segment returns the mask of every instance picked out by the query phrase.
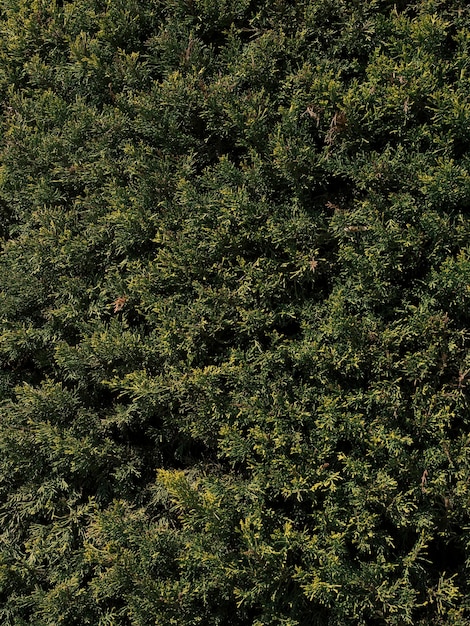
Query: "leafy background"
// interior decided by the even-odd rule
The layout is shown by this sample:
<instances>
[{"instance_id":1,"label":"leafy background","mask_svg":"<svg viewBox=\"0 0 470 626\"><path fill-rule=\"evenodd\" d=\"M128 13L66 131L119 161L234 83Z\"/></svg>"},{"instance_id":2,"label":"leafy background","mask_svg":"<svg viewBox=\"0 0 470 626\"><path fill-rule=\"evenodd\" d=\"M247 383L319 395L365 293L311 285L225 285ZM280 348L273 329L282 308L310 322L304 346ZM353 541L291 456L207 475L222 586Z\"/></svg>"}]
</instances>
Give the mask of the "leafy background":
<instances>
[{"instance_id":1,"label":"leafy background","mask_svg":"<svg viewBox=\"0 0 470 626\"><path fill-rule=\"evenodd\" d=\"M464 1L228 0L2 0L0 7L0 224L1 228L0 285L0 620L6 626L170 626L253 626L469 624L470 460L469 408L470 200L469 10Z\"/></svg>"}]
</instances>

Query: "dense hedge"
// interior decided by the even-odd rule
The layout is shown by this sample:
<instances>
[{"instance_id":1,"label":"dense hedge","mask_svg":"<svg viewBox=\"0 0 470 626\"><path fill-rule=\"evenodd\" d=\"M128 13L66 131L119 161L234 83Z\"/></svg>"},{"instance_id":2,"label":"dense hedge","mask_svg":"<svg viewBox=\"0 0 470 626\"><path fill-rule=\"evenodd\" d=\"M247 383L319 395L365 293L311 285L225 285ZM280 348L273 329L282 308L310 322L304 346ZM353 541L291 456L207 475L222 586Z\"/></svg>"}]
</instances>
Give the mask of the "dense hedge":
<instances>
[{"instance_id":1,"label":"dense hedge","mask_svg":"<svg viewBox=\"0 0 470 626\"><path fill-rule=\"evenodd\" d=\"M148 626L467 625L470 620L470 417L468 397L470 297L470 12L464 0L389 1L305 0L2 0L0 7L0 204L2 248L0 259L0 622L8 626Z\"/></svg>"}]
</instances>

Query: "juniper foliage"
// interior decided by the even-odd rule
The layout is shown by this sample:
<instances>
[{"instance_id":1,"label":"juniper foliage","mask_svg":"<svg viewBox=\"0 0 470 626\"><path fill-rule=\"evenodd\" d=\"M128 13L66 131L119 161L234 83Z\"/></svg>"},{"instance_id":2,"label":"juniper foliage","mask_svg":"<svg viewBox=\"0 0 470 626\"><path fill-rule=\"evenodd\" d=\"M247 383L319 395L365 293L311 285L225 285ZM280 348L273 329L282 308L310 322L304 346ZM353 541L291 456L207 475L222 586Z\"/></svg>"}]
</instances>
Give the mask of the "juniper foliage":
<instances>
[{"instance_id":1,"label":"juniper foliage","mask_svg":"<svg viewBox=\"0 0 470 626\"><path fill-rule=\"evenodd\" d=\"M371 1L288 0L2 0L0 7L0 214L1 228L0 283L0 621L7 626L253 626L469 624L470 541L469 335L470 287L470 82L470 11L463 0Z\"/></svg>"}]
</instances>

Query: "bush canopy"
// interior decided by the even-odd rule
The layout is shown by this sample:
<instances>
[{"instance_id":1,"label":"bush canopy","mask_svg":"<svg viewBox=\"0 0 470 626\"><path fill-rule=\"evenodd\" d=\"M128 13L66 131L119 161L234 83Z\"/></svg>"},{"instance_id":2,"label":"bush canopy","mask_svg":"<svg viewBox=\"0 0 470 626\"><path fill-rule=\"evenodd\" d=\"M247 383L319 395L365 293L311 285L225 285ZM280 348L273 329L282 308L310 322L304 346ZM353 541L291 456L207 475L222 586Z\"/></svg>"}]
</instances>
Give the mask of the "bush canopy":
<instances>
[{"instance_id":1,"label":"bush canopy","mask_svg":"<svg viewBox=\"0 0 470 626\"><path fill-rule=\"evenodd\" d=\"M339 626L468 625L470 621L470 173L470 11L465 0L297 0L1 0L0 11L0 622L6 626Z\"/></svg>"}]
</instances>

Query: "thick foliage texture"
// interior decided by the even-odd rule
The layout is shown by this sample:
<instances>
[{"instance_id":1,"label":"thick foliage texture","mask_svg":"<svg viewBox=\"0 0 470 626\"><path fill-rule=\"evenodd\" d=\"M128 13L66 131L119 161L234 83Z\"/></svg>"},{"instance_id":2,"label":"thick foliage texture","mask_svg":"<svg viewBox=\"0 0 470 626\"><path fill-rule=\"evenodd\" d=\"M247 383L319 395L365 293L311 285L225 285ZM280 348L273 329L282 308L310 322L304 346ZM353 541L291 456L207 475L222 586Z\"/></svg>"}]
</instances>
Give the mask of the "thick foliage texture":
<instances>
[{"instance_id":1,"label":"thick foliage texture","mask_svg":"<svg viewBox=\"0 0 470 626\"><path fill-rule=\"evenodd\" d=\"M470 218L470 11L465 0L297 0L0 0L0 624L7 626L335 626L469 625L470 621Z\"/></svg>"}]
</instances>

